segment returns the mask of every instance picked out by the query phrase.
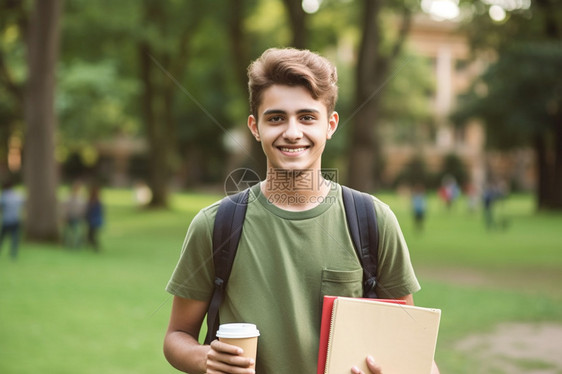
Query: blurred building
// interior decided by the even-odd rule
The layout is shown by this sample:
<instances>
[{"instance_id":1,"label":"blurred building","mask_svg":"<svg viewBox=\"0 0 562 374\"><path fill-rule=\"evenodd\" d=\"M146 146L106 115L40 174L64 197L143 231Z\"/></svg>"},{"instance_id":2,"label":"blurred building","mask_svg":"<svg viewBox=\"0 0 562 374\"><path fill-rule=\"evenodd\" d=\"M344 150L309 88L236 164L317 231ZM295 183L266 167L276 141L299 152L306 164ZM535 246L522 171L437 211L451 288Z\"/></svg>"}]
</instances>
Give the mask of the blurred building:
<instances>
[{"instance_id":1,"label":"blurred building","mask_svg":"<svg viewBox=\"0 0 562 374\"><path fill-rule=\"evenodd\" d=\"M509 153L490 152L485 150L485 134L483 126L476 121L459 128L455 127L448 119L456 104L458 95L466 91L476 77L484 71L487 61L483 59L473 60L470 55L471 51L466 36L459 31L459 24L452 21L437 21L425 14L419 14L414 18L409 38L409 47L414 53L427 59L432 67L435 88L428 102L434 115L432 126L421 136L424 140L422 146L402 145L387 145L386 150L386 169L383 176L387 182L394 180L408 162L415 156L421 154L429 170L435 173L439 170L446 155L454 154L462 159L468 170L471 181L477 188L490 178L498 178L524 189L534 188L534 153L530 150L521 150Z\"/></svg>"},{"instance_id":2,"label":"blurred building","mask_svg":"<svg viewBox=\"0 0 562 374\"><path fill-rule=\"evenodd\" d=\"M107 182L113 186L122 187L130 186L132 182L136 182L144 180L147 174L146 169L148 147L145 139L123 135L119 135L111 139L97 142L95 146L99 156L98 166L100 170L100 174L107 176Z\"/></svg>"}]
</instances>

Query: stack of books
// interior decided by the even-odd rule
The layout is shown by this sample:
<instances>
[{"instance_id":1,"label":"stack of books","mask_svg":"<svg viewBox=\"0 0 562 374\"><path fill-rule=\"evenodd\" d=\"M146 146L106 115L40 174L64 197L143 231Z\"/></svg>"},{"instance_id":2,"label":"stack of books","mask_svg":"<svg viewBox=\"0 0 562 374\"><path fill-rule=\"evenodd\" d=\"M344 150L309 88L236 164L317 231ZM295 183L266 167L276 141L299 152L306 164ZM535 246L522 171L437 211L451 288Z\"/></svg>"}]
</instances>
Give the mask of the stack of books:
<instances>
[{"instance_id":1,"label":"stack of books","mask_svg":"<svg viewBox=\"0 0 562 374\"><path fill-rule=\"evenodd\" d=\"M352 367L357 366L365 373L369 373L366 363L366 356L371 355L387 374L430 374L432 369L441 313L440 309L433 309L407 305L402 300L390 300L351 298L325 296L323 305L322 322L318 360L318 374L349 374Z\"/></svg>"}]
</instances>

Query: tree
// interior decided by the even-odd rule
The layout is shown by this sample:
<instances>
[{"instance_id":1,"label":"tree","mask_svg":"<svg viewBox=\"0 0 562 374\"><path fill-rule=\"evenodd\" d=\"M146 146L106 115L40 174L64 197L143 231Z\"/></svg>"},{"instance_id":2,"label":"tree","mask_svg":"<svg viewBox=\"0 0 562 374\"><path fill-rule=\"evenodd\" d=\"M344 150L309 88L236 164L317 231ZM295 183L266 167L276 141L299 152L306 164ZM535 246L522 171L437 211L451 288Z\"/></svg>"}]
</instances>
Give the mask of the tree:
<instances>
[{"instance_id":1,"label":"tree","mask_svg":"<svg viewBox=\"0 0 562 374\"><path fill-rule=\"evenodd\" d=\"M74 177L106 179L104 175L91 175L92 171L104 169L96 168L99 157L96 146L98 142L122 136L137 137L140 131L137 103L140 84L134 62L135 55L134 41L140 33L138 29L140 14L139 5L132 2L120 2L101 0L94 2L86 2L78 0L66 0L61 32L62 44L58 73L56 107L59 120L57 135L57 160L62 163L72 163L71 157L81 166L90 166L89 170L74 175Z\"/></svg>"},{"instance_id":2,"label":"tree","mask_svg":"<svg viewBox=\"0 0 562 374\"><path fill-rule=\"evenodd\" d=\"M291 46L298 49L304 49L308 47L308 40L307 15L303 8L303 0L283 0L287 12L292 33L293 37L292 39Z\"/></svg>"},{"instance_id":3,"label":"tree","mask_svg":"<svg viewBox=\"0 0 562 374\"><path fill-rule=\"evenodd\" d=\"M559 45L562 38L562 11L555 1L547 0L531 1L529 7L517 7L510 9L505 20L494 23L487 15L484 3L478 3L477 12L466 23L470 23L469 32L475 52L495 50L497 58L466 95L463 103L452 117L455 122L462 124L472 117L479 117L483 119L486 128L488 147L505 150L523 146L530 146L535 150L537 170L537 205L539 209L549 209L562 210L562 83L559 72L562 61L562 50Z\"/></svg>"},{"instance_id":4,"label":"tree","mask_svg":"<svg viewBox=\"0 0 562 374\"><path fill-rule=\"evenodd\" d=\"M173 169L174 159L177 155L177 127L174 118L174 99L179 90L175 83L181 80L187 62L189 58L189 45L202 18L197 14L196 5L191 4L191 9L186 9L183 3L169 3L164 6L160 1L146 0L143 3L143 16L142 23L147 31L145 35L138 43L139 72L143 88L141 102L149 149L149 184L153 193L150 205L156 207L165 207L168 203L168 186ZM174 22L178 14L192 15L187 19Z\"/></svg>"},{"instance_id":5,"label":"tree","mask_svg":"<svg viewBox=\"0 0 562 374\"><path fill-rule=\"evenodd\" d=\"M476 83L473 92L465 97L464 103L452 118L458 123L463 123L474 116L483 119L486 129L488 147L505 150L525 146L533 147L536 155L537 179L537 204L540 209L551 209L562 210L562 78L559 73L562 62L562 49L558 44L536 43L518 45L502 51L498 59Z\"/></svg>"},{"instance_id":6,"label":"tree","mask_svg":"<svg viewBox=\"0 0 562 374\"><path fill-rule=\"evenodd\" d=\"M248 84L247 67L252 58L251 41L251 36L244 24L248 16L250 6L255 8L255 4L246 0L228 0L228 27L227 32L233 64L233 74L236 88L235 89L237 96L245 98L239 104L245 103L244 110L232 115L234 121L245 124L248 113L247 112L248 107L246 98L248 94ZM243 149L240 151L246 154L248 166L260 176L264 176L267 168L266 161L260 144L256 142L251 142L249 149Z\"/></svg>"},{"instance_id":7,"label":"tree","mask_svg":"<svg viewBox=\"0 0 562 374\"><path fill-rule=\"evenodd\" d=\"M0 1L0 8L0 173L8 170L7 159L10 138L16 133L22 131L21 125L24 109L25 59L25 43L28 25L28 10L23 1Z\"/></svg>"},{"instance_id":8,"label":"tree","mask_svg":"<svg viewBox=\"0 0 562 374\"><path fill-rule=\"evenodd\" d=\"M54 157L55 137L57 122L54 106L56 65L59 53L59 28L62 5L62 0L37 0L29 24L28 67L29 75L25 92L25 123L26 121L24 152L24 178L27 189L27 200L26 207L27 211L26 226L27 235L31 240L52 241L58 239L57 214L57 202L56 195L57 181L56 166Z\"/></svg>"},{"instance_id":9,"label":"tree","mask_svg":"<svg viewBox=\"0 0 562 374\"><path fill-rule=\"evenodd\" d=\"M376 132L383 89L391 67L401 52L410 28L412 10L407 3L402 3L400 26L396 37L389 49L386 43L382 18L385 2L380 0L364 0L362 12L363 17L361 38L358 57L355 82L356 87L354 108L357 108L354 116L351 131L351 142L349 162L349 185L354 188L368 191L374 189L375 173L377 168L381 169L381 159L380 155L381 143Z\"/></svg>"},{"instance_id":10,"label":"tree","mask_svg":"<svg viewBox=\"0 0 562 374\"><path fill-rule=\"evenodd\" d=\"M249 8L255 8L255 1L235 0L229 0L228 23L228 38L233 59L234 77L239 88L237 91L240 95L247 96L247 87L248 83L247 70L248 65L252 58L253 53L260 54L264 51L256 48L258 46L261 48L263 41L255 42L251 39L260 39L250 33L244 25L245 20L250 16ZM284 8L288 22L291 36L291 40L288 44L292 47L302 49L308 47L309 32L308 27L308 16L303 9L302 0L283 0ZM253 170L259 175L264 176L266 172L266 161L260 143L251 141L251 146L249 150L244 150L249 159L249 163ZM245 123L247 113L245 110L243 117ZM249 47L254 45L254 50ZM260 38L263 39L263 33Z\"/></svg>"},{"instance_id":11,"label":"tree","mask_svg":"<svg viewBox=\"0 0 562 374\"><path fill-rule=\"evenodd\" d=\"M142 168L142 178L146 178L154 192L152 206L166 206L168 192L167 184L174 178L184 186L217 181L221 178L224 156L221 145L223 128L230 128L232 113L239 111L246 113L243 96L234 92L228 41L227 14L236 14L238 1L228 8L216 6L218 2L174 1L160 1L116 2L109 0L90 2L71 0L67 9L72 16L65 19L63 79L61 83L61 138L66 145L71 138L72 145L82 147L89 141L124 133L143 136L149 148L146 154L136 158L137 170ZM87 113L89 117L80 123L80 113ZM248 16L243 11L241 23ZM242 63L247 66L248 56Z\"/></svg>"},{"instance_id":12,"label":"tree","mask_svg":"<svg viewBox=\"0 0 562 374\"><path fill-rule=\"evenodd\" d=\"M73 151L78 151L85 145L121 134L136 134L137 126L135 119L126 111L126 107L133 99L138 87L138 83L131 78L121 76L118 71L117 62L111 59L104 59L93 63L76 60L71 63L61 63L60 76L57 86L57 110L59 114L59 139L58 146Z\"/></svg>"}]
</instances>

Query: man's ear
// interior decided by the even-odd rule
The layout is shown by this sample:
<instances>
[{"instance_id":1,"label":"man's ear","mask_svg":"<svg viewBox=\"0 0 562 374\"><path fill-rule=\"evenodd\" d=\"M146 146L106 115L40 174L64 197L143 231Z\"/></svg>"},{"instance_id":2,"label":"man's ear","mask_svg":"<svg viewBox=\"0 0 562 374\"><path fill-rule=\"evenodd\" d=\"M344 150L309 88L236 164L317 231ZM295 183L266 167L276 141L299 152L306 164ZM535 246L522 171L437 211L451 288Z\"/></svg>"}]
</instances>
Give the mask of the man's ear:
<instances>
[{"instance_id":1,"label":"man's ear","mask_svg":"<svg viewBox=\"0 0 562 374\"><path fill-rule=\"evenodd\" d=\"M258 129L258 126L256 118L252 115L251 114L248 118L247 125L255 139L259 142L261 141Z\"/></svg>"},{"instance_id":2,"label":"man's ear","mask_svg":"<svg viewBox=\"0 0 562 374\"><path fill-rule=\"evenodd\" d=\"M333 134L336 132L338 126L339 120L339 115L338 113L334 111L330 116L328 122L328 126L329 124L327 135L327 139L331 139Z\"/></svg>"}]
</instances>

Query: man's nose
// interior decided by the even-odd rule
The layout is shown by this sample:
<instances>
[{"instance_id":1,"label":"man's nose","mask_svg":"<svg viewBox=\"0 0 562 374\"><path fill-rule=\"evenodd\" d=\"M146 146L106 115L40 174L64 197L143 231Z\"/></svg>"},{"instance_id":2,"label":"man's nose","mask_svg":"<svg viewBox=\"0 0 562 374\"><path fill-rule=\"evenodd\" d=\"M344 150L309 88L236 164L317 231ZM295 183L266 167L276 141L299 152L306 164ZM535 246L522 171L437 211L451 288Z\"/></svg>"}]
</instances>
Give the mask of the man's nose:
<instances>
[{"instance_id":1,"label":"man's nose","mask_svg":"<svg viewBox=\"0 0 562 374\"><path fill-rule=\"evenodd\" d=\"M300 126L297 119L293 118L292 118L288 121L286 129L284 133L284 137L291 140L300 139L303 135Z\"/></svg>"}]
</instances>

